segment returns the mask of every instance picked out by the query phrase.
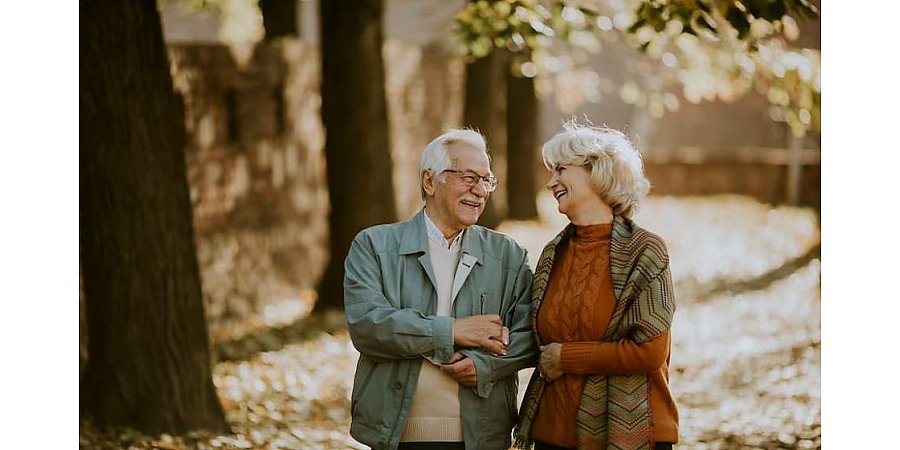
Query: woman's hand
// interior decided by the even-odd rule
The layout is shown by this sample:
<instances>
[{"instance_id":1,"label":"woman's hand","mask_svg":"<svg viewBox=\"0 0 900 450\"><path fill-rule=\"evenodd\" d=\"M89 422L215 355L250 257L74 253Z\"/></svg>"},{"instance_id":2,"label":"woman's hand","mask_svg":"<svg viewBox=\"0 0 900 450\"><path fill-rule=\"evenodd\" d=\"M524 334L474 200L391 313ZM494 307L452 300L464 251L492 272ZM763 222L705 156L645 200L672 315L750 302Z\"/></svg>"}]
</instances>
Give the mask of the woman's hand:
<instances>
[{"instance_id":1,"label":"woman's hand","mask_svg":"<svg viewBox=\"0 0 900 450\"><path fill-rule=\"evenodd\" d=\"M551 343L540 347L541 352L540 357L539 369L542 375L548 382L553 381L563 375L561 364L561 353L562 345L558 343Z\"/></svg>"}]
</instances>

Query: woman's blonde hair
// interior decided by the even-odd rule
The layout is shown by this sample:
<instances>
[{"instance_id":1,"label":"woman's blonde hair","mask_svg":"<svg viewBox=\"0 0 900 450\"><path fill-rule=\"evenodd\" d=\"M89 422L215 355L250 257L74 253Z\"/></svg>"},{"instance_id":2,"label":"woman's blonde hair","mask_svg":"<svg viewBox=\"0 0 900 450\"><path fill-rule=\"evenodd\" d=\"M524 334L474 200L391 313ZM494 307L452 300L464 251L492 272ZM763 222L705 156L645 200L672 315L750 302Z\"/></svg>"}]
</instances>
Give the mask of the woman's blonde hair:
<instances>
[{"instance_id":1,"label":"woman's blonde hair","mask_svg":"<svg viewBox=\"0 0 900 450\"><path fill-rule=\"evenodd\" d=\"M650 183L644 175L641 155L622 132L608 128L579 125L575 120L564 123L564 131L555 135L542 146L542 154L544 165L551 171L560 165L579 165L589 167L593 188L603 201L612 208L612 213L630 218L637 212L650 189Z\"/></svg>"}]
</instances>

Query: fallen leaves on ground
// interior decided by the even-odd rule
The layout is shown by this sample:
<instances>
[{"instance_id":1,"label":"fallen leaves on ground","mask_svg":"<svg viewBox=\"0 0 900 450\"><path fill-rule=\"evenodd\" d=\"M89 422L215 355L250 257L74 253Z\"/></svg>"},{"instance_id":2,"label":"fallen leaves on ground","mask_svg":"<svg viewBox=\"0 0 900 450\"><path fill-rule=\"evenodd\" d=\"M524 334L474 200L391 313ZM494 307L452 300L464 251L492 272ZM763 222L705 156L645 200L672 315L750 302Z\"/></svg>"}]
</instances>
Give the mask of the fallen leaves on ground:
<instances>
[{"instance_id":1,"label":"fallen leaves on ground","mask_svg":"<svg viewBox=\"0 0 900 450\"><path fill-rule=\"evenodd\" d=\"M817 256L801 260L800 266L784 274L785 263L807 254L819 243L819 225L814 211L805 208L771 207L743 197L652 198L637 218L640 224L664 237L669 247L677 300L670 374L672 391L680 408L680 449L821 449L820 368L820 265ZM308 317L301 332L269 332L264 340L278 341L261 346L259 338L230 340L240 358L216 364L213 378L233 434L217 436L201 432L178 436L146 436L132 430L99 430L87 420L80 421L80 449L365 449L349 436L350 395L357 354L339 316ZM507 222L500 228L528 248L532 264L545 243L566 224L547 195L541 197L541 222ZM531 369L519 373L526 381ZM732 285L742 285L743 289L728 289Z\"/></svg>"}]
</instances>

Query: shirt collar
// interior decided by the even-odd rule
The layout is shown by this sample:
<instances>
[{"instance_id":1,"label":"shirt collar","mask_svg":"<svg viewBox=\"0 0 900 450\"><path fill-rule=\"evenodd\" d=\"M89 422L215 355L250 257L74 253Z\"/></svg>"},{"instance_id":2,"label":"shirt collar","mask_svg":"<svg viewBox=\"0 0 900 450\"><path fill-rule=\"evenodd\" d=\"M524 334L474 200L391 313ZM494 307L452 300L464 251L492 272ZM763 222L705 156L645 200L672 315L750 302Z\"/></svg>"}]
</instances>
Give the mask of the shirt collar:
<instances>
[{"instance_id":1,"label":"shirt collar","mask_svg":"<svg viewBox=\"0 0 900 450\"><path fill-rule=\"evenodd\" d=\"M430 240L448 249L452 247L460 244L465 230L463 230L454 237L452 241L448 241L434 222L430 218L426 208L424 216L428 236Z\"/></svg>"}]
</instances>

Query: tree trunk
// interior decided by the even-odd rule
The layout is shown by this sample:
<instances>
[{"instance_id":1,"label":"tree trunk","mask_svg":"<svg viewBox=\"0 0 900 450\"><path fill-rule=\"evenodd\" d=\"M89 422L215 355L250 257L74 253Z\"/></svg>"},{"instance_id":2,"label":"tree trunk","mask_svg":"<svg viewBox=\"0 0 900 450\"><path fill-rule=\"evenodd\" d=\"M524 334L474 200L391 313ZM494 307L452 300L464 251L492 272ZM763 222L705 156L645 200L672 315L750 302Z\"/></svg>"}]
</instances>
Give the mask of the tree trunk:
<instances>
[{"instance_id":1,"label":"tree trunk","mask_svg":"<svg viewBox=\"0 0 900 450\"><path fill-rule=\"evenodd\" d=\"M80 408L102 426L130 426L151 434L184 432L198 428L227 433L228 428L212 382L210 353L194 239L184 151L186 140L181 100L173 90L159 14L154 0L128 1L97 0L80 2L80 220L81 258L88 324L88 362L81 381Z\"/></svg>"},{"instance_id":2,"label":"tree trunk","mask_svg":"<svg viewBox=\"0 0 900 450\"><path fill-rule=\"evenodd\" d=\"M464 112L463 125L479 130L485 136L491 159L492 170L501 181L497 190L493 192L480 219L479 224L493 229L501 223L505 216L506 206L506 142L504 130L504 113L506 91L505 87L506 53L496 49L487 56L466 65L466 73Z\"/></svg>"},{"instance_id":3,"label":"tree trunk","mask_svg":"<svg viewBox=\"0 0 900 450\"><path fill-rule=\"evenodd\" d=\"M536 197L537 193L536 170L539 164L538 119L538 107L533 78L512 75L512 71L507 71L507 139L508 155L507 159L508 217L514 220L528 220L537 219Z\"/></svg>"},{"instance_id":4,"label":"tree trunk","mask_svg":"<svg viewBox=\"0 0 900 450\"><path fill-rule=\"evenodd\" d=\"M396 210L390 153L382 55L382 0L330 0L320 2L322 71L322 117L326 132L325 151L330 205L329 223L330 237L330 260L319 286L319 298L315 310L343 309L343 262L353 238L361 229L377 224L396 221Z\"/></svg>"},{"instance_id":5,"label":"tree trunk","mask_svg":"<svg viewBox=\"0 0 900 450\"><path fill-rule=\"evenodd\" d=\"M298 29L297 0L259 0L259 5L263 18L265 34L265 40L271 40L280 37L294 37L298 36Z\"/></svg>"}]
</instances>

